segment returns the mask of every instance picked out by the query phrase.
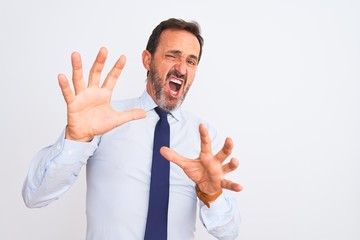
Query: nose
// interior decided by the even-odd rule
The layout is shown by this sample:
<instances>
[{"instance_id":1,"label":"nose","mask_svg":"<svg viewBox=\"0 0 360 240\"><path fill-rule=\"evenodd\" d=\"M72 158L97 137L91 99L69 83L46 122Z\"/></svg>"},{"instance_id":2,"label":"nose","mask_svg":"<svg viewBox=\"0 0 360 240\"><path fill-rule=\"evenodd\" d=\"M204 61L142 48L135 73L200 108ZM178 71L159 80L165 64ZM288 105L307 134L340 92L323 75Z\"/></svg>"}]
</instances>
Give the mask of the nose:
<instances>
[{"instance_id":1,"label":"nose","mask_svg":"<svg viewBox=\"0 0 360 240\"><path fill-rule=\"evenodd\" d=\"M186 75L187 70L187 66L186 59L182 58L180 58L177 62L175 66L175 70L182 75Z\"/></svg>"}]
</instances>

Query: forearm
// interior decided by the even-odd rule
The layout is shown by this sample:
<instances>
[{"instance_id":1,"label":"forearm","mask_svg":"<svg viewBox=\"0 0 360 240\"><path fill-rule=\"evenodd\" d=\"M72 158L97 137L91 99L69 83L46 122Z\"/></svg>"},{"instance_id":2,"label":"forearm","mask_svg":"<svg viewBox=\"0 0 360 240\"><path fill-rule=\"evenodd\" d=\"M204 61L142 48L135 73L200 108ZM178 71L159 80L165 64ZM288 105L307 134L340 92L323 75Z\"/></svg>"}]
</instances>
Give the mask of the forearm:
<instances>
[{"instance_id":1,"label":"forearm","mask_svg":"<svg viewBox=\"0 0 360 240\"><path fill-rule=\"evenodd\" d=\"M32 160L26 180L25 180L22 193L24 201L27 206L32 208L45 206L57 199L69 189L76 180L81 170L82 166L86 164L87 160L92 154L96 148L96 141L89 143L80 143L64 140L64 134L62 134L56 143L41 150L40 150Z\"/></svg>"},{"instance_id":2,"label":"forearm","mask_svg":"<svg viewBox=\"0 0 360 240\"><path fill-rule=\"evenodd\" d=\"M200 201L200 218L209 233L218 239L225 240L232 240L236 239L239 233L240 223L240 215L239 210L237 204L235 200L227 191L223 191L223 194L217 198L214 202L210 204L210 209Z\"/></svg>"}]
</instances>

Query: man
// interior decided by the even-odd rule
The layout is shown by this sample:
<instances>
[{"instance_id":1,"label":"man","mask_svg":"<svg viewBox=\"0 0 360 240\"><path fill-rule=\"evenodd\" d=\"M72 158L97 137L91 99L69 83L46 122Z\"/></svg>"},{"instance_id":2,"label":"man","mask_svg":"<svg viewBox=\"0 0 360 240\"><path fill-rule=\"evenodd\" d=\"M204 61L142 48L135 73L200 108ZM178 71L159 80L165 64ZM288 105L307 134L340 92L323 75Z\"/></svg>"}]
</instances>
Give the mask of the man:
<instances>
[{"instance_id":1,"label":"man","mask_svg":"<svg viewBox=\"0 0 360 240\"><path fill-rule=\"evenodd\" d=\"M32 161L23 189L23 197L27 207L43 207L57 199L69 189L76 179L82 167L86 164L87 176L87 240L127 239L156 239L185 240L194 238L198 197L200 201L200 218L209 233L219 239L235 239L239 231L240 218L237 206L229 191L239 191L243 188L238 184L224 178L226 174L237 168L239 162L233 158L224 163L232 152L233 144L229 137L223 141L207 123L183 110L181 104L193 81L202 53L203 41L198 23L171 18L162 22L153 30L142 56L143 65L147 71L146 91L139 98L110 102L114 86L125 64L125 57L121 56L115 64L100 87L99 83L107 55L107 49L101 48L91 69L87 87L84 82L81 59L79 53L72 53L72 60L74 92L71 88L65 75L59 74L58 79L67 107L67 127L56 143L39 151ZM154 178L159 177L164 170L151 174L154 167L152 158L153 154L165 158L161 163L168 163L168 176L160 180L160 185L167 182L165 189L169 192L166 196L166 203L156 204L160 208L165 208L166 214L161 214L160 210L150 210L152 194L157 197L161 194L156 192L161 187L151 187ZM153 151L155 126L159 120L158 111L165 113L163 121L169 122L169 145ZM149 219L151 211L159 215L166 215L161 225ZM147 237L153 234L148 232L152 227L158 233L165 227L165 237Z\"/></svg>"}]
</instances>

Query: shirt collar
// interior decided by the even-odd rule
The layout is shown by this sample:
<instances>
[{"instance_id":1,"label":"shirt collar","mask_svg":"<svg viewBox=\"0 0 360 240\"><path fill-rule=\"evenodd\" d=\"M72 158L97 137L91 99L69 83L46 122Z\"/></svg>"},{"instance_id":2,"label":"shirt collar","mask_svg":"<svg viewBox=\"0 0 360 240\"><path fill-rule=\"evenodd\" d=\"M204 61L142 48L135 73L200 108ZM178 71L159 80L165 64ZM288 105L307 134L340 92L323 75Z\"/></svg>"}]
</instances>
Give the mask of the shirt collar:
<instances>
[{"instance_id":1,"label":"shirt collar","mask_svg":"<svg viewBox=\"0 0 360 240\"><path fill-rule=\"evenodd\" d=\"M153 110L157 105L150 95L147 93L146 89L140 97L140 100L141 108L145 110L147 112ZM169 113L178 121L180 121L181 120L182 112L181 106Z\"/></svg>"}]
</instances>

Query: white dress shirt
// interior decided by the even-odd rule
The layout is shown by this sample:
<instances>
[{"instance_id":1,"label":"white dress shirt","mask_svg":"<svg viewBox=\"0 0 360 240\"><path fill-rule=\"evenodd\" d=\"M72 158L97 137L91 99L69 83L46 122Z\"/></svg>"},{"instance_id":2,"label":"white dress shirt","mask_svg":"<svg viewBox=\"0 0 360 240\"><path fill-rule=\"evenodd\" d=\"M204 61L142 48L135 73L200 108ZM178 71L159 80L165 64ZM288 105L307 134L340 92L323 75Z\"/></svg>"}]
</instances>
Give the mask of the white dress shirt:
<instances>
[{"instance_id":1,"label":"white dress shirt","mask_svg":"<svg viewBox=\"0 0 360 240\"><path fill-rule=\"evenodd\" d=\"M23 196L25 203L28 207L43 207L57 199L69 189L75 181L82 167L86 164L87 178L87 240L139 240L144 238L148 205L154 129L159 118L154 110L156 104L146 91L138 98L111 102L114 109L121 111L134 108L144 109L147 113L146 118L129 122L118 127L100 136L96 136L90 143L78 142L64 139L64 131L56 143L40 150L32 160L23 189ZM198 203L193 183L176 164L170 163L170 188L168 220L168 240L189 240L194 238L195 226ZM207 123L179 108L171 113L168 117L170 128L170 148L188 158L194 159L199 156L200 148L199 124L203 122L208 129L212 142L213 151L217 152L223 145L223 141ZM219 239L235 239L239 232L240 218L238 208L235 200L228 191L224 190L223 194L208 208L200 201L199 208L200 219L209 233Z\"/></svg>"}]
</instances>

